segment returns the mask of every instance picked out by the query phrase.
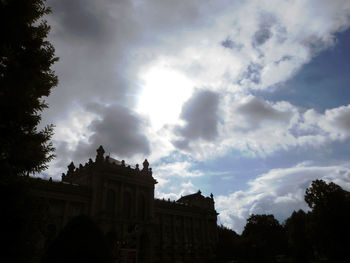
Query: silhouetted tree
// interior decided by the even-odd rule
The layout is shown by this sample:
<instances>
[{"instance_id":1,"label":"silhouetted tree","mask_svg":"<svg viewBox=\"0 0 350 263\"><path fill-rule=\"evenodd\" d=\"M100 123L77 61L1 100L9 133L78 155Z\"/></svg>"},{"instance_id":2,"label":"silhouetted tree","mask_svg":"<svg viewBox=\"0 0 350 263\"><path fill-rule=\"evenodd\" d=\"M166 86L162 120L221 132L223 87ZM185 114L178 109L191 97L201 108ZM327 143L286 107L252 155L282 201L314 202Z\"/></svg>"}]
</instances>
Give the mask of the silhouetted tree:
<instances>
[{"instance_id":1,"label":"silhouetted tree","mask_svg":"<svg viewBox=\"0 0 350 263\"><path fill-rule=\"evenodd\" d=\"M298 263L309 262L312 257L312 248L310 240L308 236L307 230L308 216L303 210L299 210L298 212L294 211L290 217L286 220L285 224L285 228L288 241L289 254L290 254L294 262Z\"/></svg>"},{"instance_id":2,"label":"silhouetted tree","mask_svg":"<svg viewBox=\"0 0 350 263\"><path fill-rule=\"evenodd\" d=\"M343 198L344 193L345 193L342 188L338 185L332 182L331 182L327 184L325 181L321 180L316 180L312 182L311 187L307 188L305 194L305 200L309 207L316 210L323 209L328 207L335 204L331 202L333 202L337 200L335 199Z\"/></svg>"},{"instance_id":3,"label":"silhouetted tree","mask_svg":"<svg viewBox=\"0 0 350 263\"><path fill-rule=\"evenodd\" d=\"M7 174L22 174L39 172L46 168L48 162L54 157L52 153L54 149L50 141L54 129L50 125L39 131L38 126L41 119L40 112L48 106L42 98L48 96L52 88L57 85L57 78L51 68L52 64L58 59L54 56L54 48L46 39L50 28L42 17L50 12L49 8L45 7L45 0L5 0L0 2L1 39L0 44L0 85L1 89L0 96L0 167L2 175Z\"/></svg>"},{"instance_id":4,"label":"silhouetted tree","mask_svg":"<svg viewBox=\"0 0 350 263\"><path fill-rule=\"evenodd\" d=\"M276 255L281 254L285 254L286 250L286 239L284 229L274 217L273 215L253 215L248 218L247 223L242 234L242 236L245 240L247 247L248 258L250 262L275 262Z\"/></svg>"},{"instance_id":5,"label":"silhouetted tree","mask_svg":"<svg viewBox=\"0 0 350 263\"><path fill-rule=\"evenodd\" d=\"M218 238L217 249L216 253L218 262L219 261L230 261L230 260L239 258L240 256L241 251L240 246L240 236L234 231L222 225L221 225L217 227Z\"/></svg>"},{"instance_id":6,"label":"silhouetted tree","mask_svg":"<svg viewBox=\"0 0 350 263\"><path fill-rule=\"evenodd\" d=\"M43 219L40 215L42 210L37 208L37 200L31 198L26 181L17 176L41 171L47 167L47 163L53 158L53 147L50 141L53 130L53 126L48 126L42 129L37 129L41 119L40 113L48 106L42 98L49 95L51 90L57 83L57 78L51 68L52 64L58 59L54 57L54 48L46 39L50 28L41 18L50 12L50 9L46 8L44 0L2 0L0 4L0 19L1 23L0 32L0 148L0 225L4 230L0 234L3 247L0 262L31 262L35 256L35 251L41 234L38 227Z\"/></svg>"},{"instance_id":7,"label":"silhouetted tree","mask_svg":"<svg viewBox=\"0 0 350 263\"><path fill-rule=\"evenodd\" d=\"M349 192L345 191L339 186L333 183L327 183L321 180L315 180L306 191L305 200L312 210L310 214L310 221L309 225L312 242L315 248L315 254L319 257L325 257L331 260L337 260L345 263L350 257L350 253L349 249L350 245L350 199Z\"/></svg>"}]
</instances>

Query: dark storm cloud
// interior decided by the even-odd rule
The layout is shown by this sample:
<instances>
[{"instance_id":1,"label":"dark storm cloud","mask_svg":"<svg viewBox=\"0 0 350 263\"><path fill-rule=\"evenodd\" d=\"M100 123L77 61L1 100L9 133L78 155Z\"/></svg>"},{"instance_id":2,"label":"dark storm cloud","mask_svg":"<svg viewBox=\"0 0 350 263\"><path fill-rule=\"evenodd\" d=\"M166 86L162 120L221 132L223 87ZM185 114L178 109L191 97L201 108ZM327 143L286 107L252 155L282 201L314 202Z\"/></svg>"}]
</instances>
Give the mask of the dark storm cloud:
<instances>
[{"instance_id":1,"label":"dark storm cloud","mask_svg":"<svg viewBox=\"0 0 350 263\"><path fill-rule=\"evenodd\" d=\"M273 35L271 28L275 23L276 22L274 17L272 15L268 14L262 14L260 18L259 28L258 29L253 36L252 43L254 47L258 47L258 46L262 45L268 41Z\"/></svg>"},{"instance_id":2,"label":"dark storm cloud","mask_svg":"<svg viewBox=\"0 0 350 263\"><path fill-rule=\"evenodd\" d=\"M219 98L218 94L208 90L203 90L199 91L196 91L194 95L183 105L181 114L181 118L186 121L186 125L183 127L177 127L176 132L184 138L183 140L174 143L177 147L182 148L186 148L190 140L202 139L207 140L213 140L217 136L218 114L218 108Z\"/></svg>"},{"instance_id":3,"label":"dark storm cloud","mask_svg":"<svg viewBox=\"0 0 350 263\"><path fill-rule=\"evenodd\" d=\"M286 122L290 120L291 116L291 112L283 112L275 109L264 101L257 98L253 98L247 103L239 107L238 107L237 111L243 115L248 121L251 127L255 127L259 126L261 122L265 121Z\"/></svg>"},{"instance_id":4,"label":"dark storm cloud","mask_svg":"<svg viewBox=\"0 0 350 263\"><path fill-rule=\"evenodd\" d=\"M110 152L120 157L130 157L136 154L140 154L149 155L150 150L148 141L142 130L145 125L144 121L137 115L126 108L120 105L105 106L98 104L91 104L86 108L90 111L96 113L99 117L90 124L89 129L92 134L89 139L89 143L80 142L74 154L74 159L83 160L92 156L95 156L97 147L102 144L107 153Z\"/></svg>"}]
</instances>

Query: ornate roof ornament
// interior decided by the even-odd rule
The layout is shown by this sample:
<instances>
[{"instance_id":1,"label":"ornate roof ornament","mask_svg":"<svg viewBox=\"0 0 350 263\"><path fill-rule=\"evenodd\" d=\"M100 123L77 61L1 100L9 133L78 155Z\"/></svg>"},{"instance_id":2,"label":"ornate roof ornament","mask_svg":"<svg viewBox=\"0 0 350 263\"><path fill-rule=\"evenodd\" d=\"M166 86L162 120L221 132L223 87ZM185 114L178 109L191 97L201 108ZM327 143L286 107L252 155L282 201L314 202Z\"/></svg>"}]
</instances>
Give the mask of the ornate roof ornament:
<instances>
[{"instance_id":1,"label":"ornate roof ornament","mask_svg":"<svg viewBox=\"0 0 350 263\"><path fill-rule=\"evenodd\" d=\"M67 166L68 168L68 173L73 173L75 169L75 165L74 165L73 161Z\"/></svg>"},{"instance_id":2,"label":"ornate roof ornament","mask_svg":"<svg viewBox=\"0 0 350 263\"><path fill-rule=\"evenodd\" d=\"M104 155L105 151L102 146L101 144L100 147L96 150L96 152L97 150L96 161L103 161L104 159Z\"/></svg>"},{"instance_id":3,"label":"ornate roof ornament","mask_svg":"<svg viewBox=\"0 0 350 263\"><path fill-rule=\"evenodd\" d=\"M148 171L149 169L149 163L146 158L145 161L143 163L143 169L144 171Z\"/></svg>"}]
</instances>

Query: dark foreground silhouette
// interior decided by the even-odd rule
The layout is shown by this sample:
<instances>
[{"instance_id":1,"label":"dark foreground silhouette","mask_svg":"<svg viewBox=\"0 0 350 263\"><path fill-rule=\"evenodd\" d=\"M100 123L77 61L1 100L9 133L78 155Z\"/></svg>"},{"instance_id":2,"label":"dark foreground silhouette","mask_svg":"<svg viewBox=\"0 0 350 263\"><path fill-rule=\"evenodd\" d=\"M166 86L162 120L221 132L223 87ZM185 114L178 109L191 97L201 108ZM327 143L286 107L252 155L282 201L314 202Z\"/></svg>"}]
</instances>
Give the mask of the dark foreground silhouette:
<instances>
[{"instance_id":1,"label":"dark foreground silhouette","mask_svg":"<svg viewBox=\"0 0 350 263\"><path fill-rule=\"evenodd\" d=\"M305 199L310 208L310 212L296 211L281 225L272 215L251 215L248 219L242 235L238 235L234 231L218 225L218 239L215 254L215 259L211 262L349 262L350 254L349 248L350 244L350 194L334 183L327 183L317 179L306 191ZM113 239L103 233L91 218L84 216L74 217L58 234L52 226L46 224L45 211L45 205L28 195L27 186L23 181L7 183L1 179L2 225L3 229L1 237L6 245L1 256L1 262L112 262L121 259L112 256Z\"/></svg>"},{"instance_id":2,"label":"dark foreground silhouette","mask_svg":"<svg viewBox=\"0 0 350 263\"><path fill-rule=\"evenodd\" d=\"M79 216L72 219L65 227L57 237L50 245L43 259L43 263L79 262L90 263L94 262L109 263L113 262L112 253L103 233L93 221L88 216Z\"/></svg>"}]
</instances>

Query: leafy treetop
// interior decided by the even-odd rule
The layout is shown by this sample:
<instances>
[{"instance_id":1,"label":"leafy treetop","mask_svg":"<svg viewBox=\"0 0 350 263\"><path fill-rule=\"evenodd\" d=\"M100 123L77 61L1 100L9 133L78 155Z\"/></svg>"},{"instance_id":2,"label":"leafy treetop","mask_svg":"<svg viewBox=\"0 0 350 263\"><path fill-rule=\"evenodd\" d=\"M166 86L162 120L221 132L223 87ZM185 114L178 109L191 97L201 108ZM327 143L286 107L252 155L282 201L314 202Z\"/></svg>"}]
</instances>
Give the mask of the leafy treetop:
<instances>
[{"instance_id":1,"label":"leafy treetop","mask_svg":"<svg viewBox=\"0 0 350 263\"><path fill-rule=\"evenodd\" d=\"M345 191L338 185L332 182L331 182L327 184L325 181L321 180L317 180L313 181L310 187L306 189L305 198L305 200L309 207L313 209L316 208L321 208L326 207L330 205L330 202L334 201L335 199L336 198L345 194Z\"/></svg>"}]
</instances>

